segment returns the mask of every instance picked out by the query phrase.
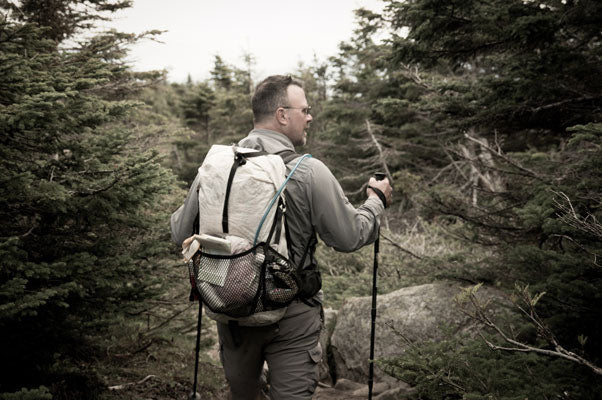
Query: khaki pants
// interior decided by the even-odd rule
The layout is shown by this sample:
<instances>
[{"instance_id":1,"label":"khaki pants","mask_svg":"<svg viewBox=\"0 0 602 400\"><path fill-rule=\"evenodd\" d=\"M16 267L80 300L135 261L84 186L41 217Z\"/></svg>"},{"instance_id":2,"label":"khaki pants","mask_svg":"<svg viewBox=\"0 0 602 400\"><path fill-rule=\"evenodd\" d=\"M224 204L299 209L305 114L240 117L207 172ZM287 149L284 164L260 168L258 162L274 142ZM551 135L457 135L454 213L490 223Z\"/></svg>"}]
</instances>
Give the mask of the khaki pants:
<instances>
[{"instance_id":1,"label":"khaki pants","mask_svg":"<svg viewBox=\"0 0 602 400\"><path fill-rule=\"evenodd\" d=\"M276 400L311 399L317 385L319 376L318 364L322 355L319 338L322 325L321 306L312 307L299 301L294 301L288 308L284 317L277 323L263 327L252 327L234 326L218 323L218 330L220 345L220 356L230 388L233 400L253 400L258 393L261 372L265 359L269 368L270 398Z\"/></svg>"}]
</instances>

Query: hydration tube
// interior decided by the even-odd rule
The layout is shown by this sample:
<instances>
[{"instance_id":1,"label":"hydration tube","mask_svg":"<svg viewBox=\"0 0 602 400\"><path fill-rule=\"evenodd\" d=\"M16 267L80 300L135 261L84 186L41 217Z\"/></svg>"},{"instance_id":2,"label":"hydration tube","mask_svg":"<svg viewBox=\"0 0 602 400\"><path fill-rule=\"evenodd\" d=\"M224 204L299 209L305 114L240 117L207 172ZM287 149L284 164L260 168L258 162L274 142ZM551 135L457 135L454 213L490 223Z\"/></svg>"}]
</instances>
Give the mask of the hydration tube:
<instances>
[{"instance_id":1,"label":"hydration tube","mask_svg":"<svg viewBox=\"0 0 602 400\"><path fill-rule=\"evenodd\" d=\"M293 168L270 202L265 212L260 221L260 223L255 235L253 245L254 246L257 244L257 240L262 226L270 211L272 207L281 194L294 172L304 159L313 157L309 154L304 154L300 159Z\"/></svg>"}]
</instances>

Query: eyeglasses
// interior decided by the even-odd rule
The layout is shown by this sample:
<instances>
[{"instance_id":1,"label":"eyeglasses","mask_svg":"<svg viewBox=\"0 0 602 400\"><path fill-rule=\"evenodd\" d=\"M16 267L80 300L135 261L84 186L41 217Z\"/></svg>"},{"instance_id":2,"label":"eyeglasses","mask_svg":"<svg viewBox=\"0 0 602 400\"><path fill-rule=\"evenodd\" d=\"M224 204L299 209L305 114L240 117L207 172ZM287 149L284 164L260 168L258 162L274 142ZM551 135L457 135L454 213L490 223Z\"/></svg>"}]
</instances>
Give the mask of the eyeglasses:
<instances>
[{"instance_id":1,"label":"eyeglasses","mask_svg":"<svg viewBox=\"0 0 602 400\"><path fill-rule=\"evenodd\" d=\"M281 108L288 109L300 109L302 113L306 115L310 114L311 110L311 106L305 107L295 107L281 106Z\"/></svg>"}]
</instances>

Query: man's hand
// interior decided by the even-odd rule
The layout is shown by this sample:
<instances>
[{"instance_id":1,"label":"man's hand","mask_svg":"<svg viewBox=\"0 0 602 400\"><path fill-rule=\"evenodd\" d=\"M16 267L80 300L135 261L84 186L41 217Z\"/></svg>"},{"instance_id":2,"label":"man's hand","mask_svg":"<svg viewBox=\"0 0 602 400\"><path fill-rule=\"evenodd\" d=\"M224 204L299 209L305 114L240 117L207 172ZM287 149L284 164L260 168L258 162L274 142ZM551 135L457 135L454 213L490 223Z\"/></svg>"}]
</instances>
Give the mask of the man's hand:
<instances>
[{"instance_id":1,"label":"man's hand","mask_svg":"<svg viewBox=\"0 0 602 400\"><path fill-rule=\"evenodd\" d=\"M384 178L383 180L377 180L373 177L371 177L368 183L367 193L368 197L378 197L375 191L370 188L370 186L380 190L385 196L387 204L386 205L387 207L391 205L392 201L392 187L389 182L388 178Z\"/></svg>"}]
</instances>

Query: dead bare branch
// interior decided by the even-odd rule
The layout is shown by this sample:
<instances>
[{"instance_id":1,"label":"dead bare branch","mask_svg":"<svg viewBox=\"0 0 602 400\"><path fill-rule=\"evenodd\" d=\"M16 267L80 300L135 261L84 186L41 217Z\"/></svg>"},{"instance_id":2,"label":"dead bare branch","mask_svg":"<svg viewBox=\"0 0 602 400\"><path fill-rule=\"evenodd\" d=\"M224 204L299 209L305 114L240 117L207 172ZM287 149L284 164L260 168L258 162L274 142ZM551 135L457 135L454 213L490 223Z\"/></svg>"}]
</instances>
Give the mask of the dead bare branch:
<instances>
[{"instance_id":1,"label":"dead bare branch","mask_svg":"<svg viewBox=\"0 0 602 400\"><path fill-rule=\"evenodd\" d=\"M572 238L567 235L563 235L556 234L549 236L552 237L557 237L563 239L567 239L589 255L593 256L593 260L592 262L595 266L600 267L602 268L602 265L597 262L598 259L601 255L594 253L590 251L578 242Z\"/></svg>"},{"instance_id":2,"label":"dead bare branch","mask_svg":"<svg viewBox=\"0 0 602 400\"><path fill-rule=\"evenodd\" d=\"M431 86L424 82L420 76L419 71L417 66L412 67L408 64L401 64L402 69L403 68L405 77L411 80L418 85L430 90Z\"/></svg>"},{"instance_id":3,"label":"dead bare branch","mask_svg":"<svg viewBox=\"0 0 602 400\"><path fill-rule=\"evenodd\" d=\"M152 338L149 342L138 348L130 352L126 353L119 353L111 354L112 357L121 358L125 358L130 357L143 351L149 348L152 344L156 342L156 338ZM107 348L107 354L109 354L108 352L109 348Z\"/></svg>"},{"instance_id":4,"label":"dead bare branch","mask_svg":"<svg viewBox=\"0 0 602 400\"><path fill-rule=\"evenodd\" d=\"M176 312L167 318L162 322L158 325L151 328L143 334L147 335L166 325L175 318L192 307L192 303L191 305L188 305L182 309Z\"/></svg>"},{"instance_id":5,"label":"dead bare branch","mask_svg":"<svg viewBox=\"0 0 602 400\"><path fill-rule=\"evenodd\" d=\"M490 318L486 311L486 307L476 298L476 293L480 285L466 289L459 298L458 302L461 303L467 301L473 306L473 313L467 313L470 317L495 331L500 338L512 346L508 347L494 344L481 335L481 336L490 349L496 350L514 352L528 352L540 354L552 357L562 358L575 363L585 366L598 375L602 375L602 368L597 366L584 358L566 349L560 345L551 331L545 324L538 315L535 309L536 303L543 294L533 296L528 292L528 287L522 288L517 288L518 294L518 298L526 307L521 306L518 302L514 304L527 316L537 329L538 335L552 345L554 350L544 349L526 344L514 339L509 335Z\"/></svg>"},{"instance_id":6,"label":"dead bare branch","mask_svg":"<svg viewBox=\"0 0 602 400\"><path fill-rule=\"evenodd\" d=\"M371 139L371 140L379 154L379 161L388 179L391 184L393 183L392 177L386 162L382 147L376 138L372 130L370 122L366 119L365 121L368 133Z\"/></svg>"},{"instance_id":7,"label":"dead bare branch","mask_svg":"<svg viewBox=\"0 0 602 400\"><path fill-rule=\"evenodd\" d=\"M563 214L561 215L561 219L570 226L581 231L592 235L598 238L602 238L602 224L598 222L595 216L588 213L585 217L581 217L576 211L569 197L564 192L552 190L553 193L565 200L565 203L562 203L556 199L554 199L554 203Z\"/></svg>"},{"instance_id":8,"label":"dead bare branch","mask_svg":"<svg viewBox=\"0 0 602 400\"><path fill-rule=\"evenodd\" d=\"M156 377L155 375L147 375L146 377L141 380L136 382L132 382L119 385L111 386L108 387L109 390L122 390L127 388L131 386L143 384L144 383L150 379Z\"/></svg>"},{"instance_id":9,"label":"dead bare branch","mask_svg":"<svg viewBox=\"0 0 602 400\"><path fill-rule=\"evenodd\" d=\"M531 177L542 181L546 180L533 171L521 165L515 161L506 156L499 148L499 146L497 150L492 148L488 144L465 133L464 135L467 139L476 143L496 157L501 159Z\"/></svg>"},{"instance_id":10,"label":"dead bare branch","mask_svg":"<svg viewBox=\"0 0 602 400\"><path fill-rule=\"evenodd\" d=\"M538 111L559 107L565 105L563 104L572 103L593 100L600 98L602 96L596 95L598 96L584 96L576 98L567 99L553 103L548 104L537 107L531 108L534 113L540 112Z\"/></svg>"},{"instance_id":11,"label":"dead bare branch","mask_svg":"<svg viewBox=\"0 0 602 400\"><path fill-rule=\"evenodd\" d=\"M407 249L403 247L387 236L382 232L381 233L381 237L388 241L390 243L395 247L408 254L413 257L417 258L418 259L423 261L424 257L419 256Z\"/></svg>"}]
</instances>

